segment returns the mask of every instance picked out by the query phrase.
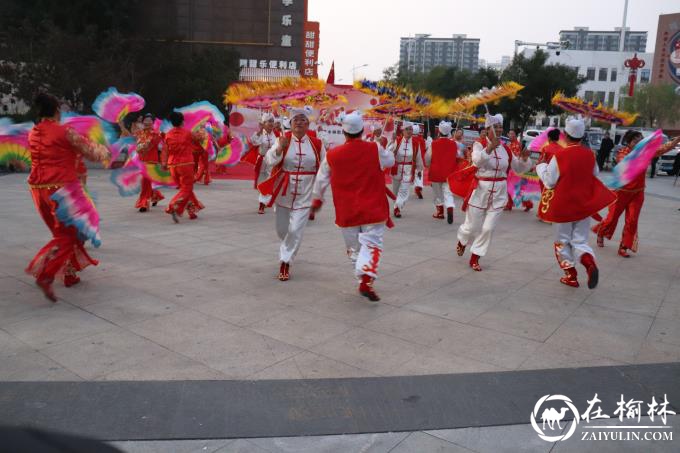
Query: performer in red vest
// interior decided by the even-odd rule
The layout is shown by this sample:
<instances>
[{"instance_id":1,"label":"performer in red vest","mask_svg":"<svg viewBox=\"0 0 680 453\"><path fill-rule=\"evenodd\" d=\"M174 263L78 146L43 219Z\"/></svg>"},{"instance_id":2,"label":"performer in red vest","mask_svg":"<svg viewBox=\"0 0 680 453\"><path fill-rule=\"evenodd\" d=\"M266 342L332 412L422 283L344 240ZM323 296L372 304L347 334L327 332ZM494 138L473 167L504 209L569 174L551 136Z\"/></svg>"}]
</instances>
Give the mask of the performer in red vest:
<instances>
[{"instance_id":1,"label":"performer in red vest","mask_svg":"<svg viewBox=\"0 0 680 453\"><path fill-rule=\"evenodd\" d=\"M261 117L259 130L251 136L250 141L253 146L258 150L259 156L255 164L255 178L254 182L255 190L263 182L269 178L270 174L270 170L264 162L264 157L269 150L275 144L277 137L274 131L275 124L273 115L268 112L264 112ZM264 214L266 205L270 203L271 197L260 193L258 197L259 201L258 214Z\"/></svg>"},{"instance_id":2,"label":"performer in red vest","mask_svg":"<svg viewBox=\"0 0 680 453\"><path fill-rule=\"evenodd\" d=\"M195 177L195 182L197 183L203 181L203 185L209 185L211 181L210 169L209 152L210 148L215 145L214 139L205 126L201 127L200 132L202 137L201 142L194 150L195 166L194 165Z\"/></svg>"},{"instance_id":3,"label":"performer in red vest","mask_svg":"<svg viewBox=\"0 0 680 453\"><path fill-rule=\"evenodd\" d=\"M312 209L317 210L321 208L325 191L329 184L332 188L336 217L336 225L342 229L348 256L354 264L356 276L360 279L359 290L360 294L372 301L381 300L372 287L377 276L383 249L383 238L386 226L390 225L389 208L384 180L384 169L394 166L394 155L377 143L360 140L364 126L361 115L356 111L344 117L342 125L346 143L329 151L319 170L313 191L313 200Z\"/></svg>"},{"instance_id":4,"label":"performer in red vest","mask_svg":"<svg viewBox=\"0 0 680 453\"><path fill-rule=\"evenodd\" d=\"M312 189L320 163L325 158L325 148L321 140L308 134L309 122L308 109L291 109L291 131L285 133L267 153L264 162L272 171L272 176L258 187L262 194L271 195L269 206L276 202L276 231L281 242L279 254L280 260L279 281L287 281L290 277L290 266L300 247L304 230L309 219L312 197Z\"/></svg>"},{"instance_id":5,"label":"performer in red vest","mask_svg":"<svg viewBox=\"0 0 680 453\"><path fill-rule=\"evenodd\" d=\"M440 134L439 138L435 139L428 148L425 155L425 164L429 169L429 175L434 195L434 203L436 210L432 217L438 219L444 219L444 207L446 207L448 224L452 224L454 219L454 211L455 205L453 195L447 181L448 176L456 171L458 158L463 158L464 154L459 149L458 144L451 139L452 124L449 122L441 121L438 128Z\"/></svg>"},{"instance_id":6,"label":"performer in red vest","mask_svg":"<svg viewBox=\"0 0 680 453\"><path fill-rule=\"evenodd\" d=\"M375 127L372 132L366 135L366 141L378 143L381 147L386 149L388 145L387 137L383 136L383 129L380 127Z\"/></svg>"},{"instance_id":7,"label":"performer in red vest","mask_svg":"<svg viewBox=\"0 0 680 453\"><path fill-rule=\"evenodd\" d=\"M199 144L202 138L199 133L194 133L182 128L184 117L182 113L174 111L170 116L170 121L173 127L166 135L165 140L166 148L163 154L163 166L169 168L172 176L178 187L178 192L172 199L166 209L166 213L171 214L174 222L177 223L186 208L190 219L196 219L198 210L204 209L204 205L198 200L193 190L194 182L194 166L193 151Z\"/></svg>"},{"instance_id":8,"label":"performer in red vest","mask_svg":"<svg viewBox=\"0 0 680 453\"><path fill-rule=\"evenodd\" d=\"M424 163L424 154L427 148L427 145L419 125L414 123L413 128L413 139L416 140L417 139L419 143L419 149ZM422 191L424 186L424 179L423 170L415 172L414 187L414 191L418 199L423 199Z\"/></svg>"},{"instance_id":9,"label":"performer in red vest","mask_svg":"<svg viewBox=\"0 0 680 453\"><path fill-rule=\"evenodd\" d=\"M644 200L644 194L646 183L645 171L629 183L616 191L617 198L616 203L610 206L607 217L599 224L593 227L593 232L597 233L597 243L598 247L604 247L604 238L611 239L616 229L619 217L625 212L625 223L618 251L618 255L626 258L630 257L629 250L637 253L638 245L638 222ZM632 150L643 137L639 131L629 130L623 137L622 142L626 144L617 154L616 159L618 163ZM672 149L680 142L680 137L676 137L662 146L656 153L656 157L660 156Z\"/></svg>"},{"instance_id":10,"label":"performer in red vest","mask_svg":"<svg viewBox=\"0 0 680 453\"><path fill-rule=\"evenodd\" d=\"M57 216L58 203L51 198L53 194L66 185L80 182L77 171L77 162L81 156L93 161L102 162L110 157L108 151L100 145L94 144L68 127L60 124L59 102L54 96L43 93L37 96L34 102L38 115L38 121L29 134L28 139L31 156L31 169L28 182L36 209L54 237L34 256L25 271L34 276L37 284L47 298L53 302L57 300L52 287L54 279L58 276L63 276L63 283L67 287L77 284L81 279L75 274L89 265L97 265L98 261L91 258L85 250L83 241L79 238L77 229L73 226L66 226Z\"/></svg>"},{"instance_id":11,"label":"performer in red vest","mask_svg":"<svg viewBox=\"0 0 680 453\"><path fill-rule=\"evenodd\" d=\"M473 183L462 207L466 214L465 222L459 227L458 234L457 254L462 257L468 244L472 241L470 265L475 271L482 271L478 258L485 256L491 243L492 235L507 201L507 175L510 168L517 173L523 173L529 170L532 165L528 150L523 150L519 158L514 158L512 152L499 141L502 133L503 118L501 114L487 116L485 127L488 134L473 144L472 163L476 169Z\"/></svg>"},{"instance_id":12,"label":"performer in red vest","mask_svg":"<svg viewBox=\"0 0 680 453\"><path fill-rule=\"evenodd\" d=\"M144 116L142 129L134 133L137 144L136 152L142 162L156 164L160 163L160 150L163 145L163 138L159 132L153 130L154 117L150 114ZM141 191L135 206L141 212L145 212L150 209L150 205L156 206L158 202L165 198L158 189L153 189L151 180L143 176L141 184Z\"/></svg>"},{"instance_id":13,"label":"performer in red vest","mask_svg":"<svg viewBox=\"0 0 680 453\"><path fill-rule=\"evenodd\" d=\"M387 147L395 156L395 166L392 167L392 175L393 193L397 196L394 209L394 216L400 219L402 210L410 194L410 189L417 171L422 171L423 167L422 153L421 143L418 139L413 137L413 123L406 121L402 127L403 135L398 137Z\"/></svg>"},{"instance_id":14,"label":"performer in red vest","mask_svg":"<svg viewBox=\"0 0 680 453\"><path fill-rule=\"evenodd\" d=\"M538 163L549 163L550 161L557 151L558 151L564 148L558 143L560 138L560 130L557 128L552 128L548 133L548 143L542 147Z\"/></svg>"},{"instance_id":15,"label":"performer in red vest","mask_svg":"<svg viewBox=\"0 0 680 453\"><path fill-rule=\"evenodd\" d=\"M549 163L539 163L536 168L537 173L544 185L539 208L539 219L554 223L555 239L554 248L558 263L566 274L559 281L568 286L579 287L575 263L580 262L586 269L588 277L588 288L593 289L597 286L599 273L592 248L588 245L588 239L591 216L615 201L616 197L597 177L599 171L594 155L590 149L582 145L581 141L585 133L585 125L582 119L569 119L565 127L567 146L555 153Z\"/></svg>"}]
</instances>

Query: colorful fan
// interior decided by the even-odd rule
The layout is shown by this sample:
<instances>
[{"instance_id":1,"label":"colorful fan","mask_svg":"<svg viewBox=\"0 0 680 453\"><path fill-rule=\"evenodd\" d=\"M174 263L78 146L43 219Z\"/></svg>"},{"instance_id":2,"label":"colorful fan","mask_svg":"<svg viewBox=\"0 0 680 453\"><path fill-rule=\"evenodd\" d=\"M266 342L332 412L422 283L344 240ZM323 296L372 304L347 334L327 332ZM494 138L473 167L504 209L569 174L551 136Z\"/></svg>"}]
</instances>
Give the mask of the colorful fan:
<instances>
[{"instance_id":1,"label":"colorful fan","mask_svg":"<svg viewBox=\"0 0 680 453\"><path fill-rule=\"evenodd\" d=\"M26 170L31 168L31 157L29 148L24 136L0 136L0 165L5 166L11 166L17 169Z\"/></svg>"},{"instance_id":2,"label":"colorful fan","mask_svg":"<svg viewBox=\"0 0 680 453\"><path fill-rule=\"evenodd\" d=\"M539 178L535 172L530 172L517 175L512 169L508 174L507 183L508 191L512 196L515 207L520 207L523 201L528 201L537 202L540 200L541 190Z\"/></svg>"},{"instance_id":3,"label":"colorful fan","mask_svg":"<svg viewBox=\"0 0 680 453\"><path fill-rule=\"evenodd\" d=\"M140 111L145 107L145 100L139 95L135 93L121 93L114 87L110 87L105 91L98 95L92 106L92 110L101 118L112 123L117 123L123 120L128 113Z\"/></svg>"},{"instance_id":4,"label":"colorful fan","mask_svg":"<svg viewBox=\"0 0 680 453\"><path fill-rule=\"evenodd\" d=\"M307 78L301 78L297 79L287 78L277 82L259 82L237 83L231 85L225 94L224 99L225 104L230 103L248 108L261 109L270 109L273 104L284 104L319 94L325 89L325 83L319 79Z\"/></svg>"},{"instance_id":5,"label":"colorful fan","mask_svg":"<svg viewBox=\"0 0 680 453\"><path fill-rule=\"evenodd\" d=\"M156 118L154 121L153 126L154 131L163 133L167 133L172 127L172 124L168 120Z\"/></svg>"},{"instance_id":6,"label":"colorful fan","mask_svg":"<svg viewBox=\"0 0 680 453\"><path fill-rule=\"evenodd\" d=\"M116 134L112 125L96 116L88 115L65 114L62 114L62 123L71 127L80 134L90 139L92 142L106 146L115 141Z\"/></svg>"},{"instance_id":7,"label":"colorful fan","mask_svg":"<svg viewBox=\"0 0 680 453\"><path fill-rule=\"evenodd\" d=\"M471 111L482 105L497 102L501 99L507 97L512 97L516 96L518 92L525 87L515 82L509 81L501 84L490 89L483 89L478 92L459 98L455 102L464 110Z\"/></svg>"},{"instance_id":8,"label":"colorful fan","mask_svg":"<svg viewBox=\"0 0 680 453\"><path fill-rule=\"evenodd\" d=\"M556 128L550 127L534 138L528 146L529 150L535 152L540 152L548 143L548 133ZM558 142L562 147L566 147L566 137L564 132L560 131L560 137Z\"/></svg>"},{"instance_id":9,"label":"colorful fan","mask_svg":"<svg viewBox=\"0 0 680 453\"><path fill-rule=\"evenodd\" d=\"M79 181L67 184L53 193L51 197L58 205L56 212L57 218L63 223L68 226L73 226L77 229L79 238L84 241L91 241L95 248L101 246L101 239L99 231L99 216L92 199L89 195L83 188Z\"/></svg>"},{"instance_id":10,"label":"colorful fan","mask_svg":"<svg viewBox=\"0 0 680 453\"><path fill-rule=\"evenodd\" d=\"M128 155L136 148L136 139L132 136L125 136L127 137L122 137L117 140L109 147L111 154L110 158L111 162L115 162L123 151L126 151Z\"/></svg>"},{"instance_id":11,"label":"colorful fan","mask_svg":"<svg viewBox=\"0 0 680 453\"><path fill-rule=\"evenodd\" d=\"M215 162L218 165L229 167L236 165L240 160L246 149L245 141L243 138L233 137L229 144L221 149L218 153Z\"/></svg>"},{"instance_id":12,"label":"colorful fan","mask_svg":"<svg viewBox=\"0 0 680 453\"><path fill-rule=\"evenodd\" d=\"M619 189L634 180L637 176L646 171L650 163L663 143L662 130L657 130L639 142L614 168L611 175L606 175L602 178L605 185L612 189Z\"/></svg>"},{"instance_id":13,"label":"colorful fan","mask_svg":"<svg viewBox=\"0 0 680 453\"><path fill-rule=\"evenodd\" d=\"M144 163L143 167L143 171L144 175L154 183L160 185L175 185L175 182L169 170L164 170L160 164L148 163Z\"/></svg>"},{"instance_id":14,"label":"colorful fan","mask_svg":"<svg viewBox=\"0 0 680 453\"><path fill-rule=\"evenodd\" d=\"M194 131L198 130L202 126L208 123L213 124L223 123L225 120L223 113L214 105L207 101L199 101L184 107L174 109L174 111L182 113L184 117L184 128Z\"/></svg>"},{"instance_id":15,"label":"colorful fan","mask_svg":"<svg viewBox=\"0 0 680 453\"><path fill-rule=\"evenodd\" d=\"M552 99L552 104L558 106L563 109L570 112L579 114L612 124L627 126L631 125L638 117L637 113L633 114L626 112L621 112L604 106L598 103L586 102L577 97L566 98L562 93L557 92Z\"/></svg>"},{"instance_id":16,"label":"colorful fan","mask_svg":"<svg viewBox=\"0 0 680 453\"><path fill-rule=\"evenodd\" d=\"M340 95L336 95L324 92L308 96L301 99L289 101L287 104L292 106L303 107L308 105L317 108L323 108L341 104L347 104L348 102L347 97Z\"/></svg>"},{"instance_id":17,"label":"colorful fan","mask_svg":"<svg viewBox=\"0 0 680 453\"><path fill-rule=\"evenodd\" d=\"M11 136L27 136L31 129L33 128L34 124L33 122L15 123L9 118L0 118L0 137Z\"/></svg>"},{"instance_id":18,"label":"colorful fan","mask_svg":"<svg viewBox=\"0 0 680 453\"><path fill-rule=\"evenodd\" d=\"M139 165L139 161L133 160L126 165L120 168L112 170L110 178L112 183L117 187L120 195L124 197L136 195L141 191L141 183L143 175L142 170Z\"/></svg>"}]
</instances>

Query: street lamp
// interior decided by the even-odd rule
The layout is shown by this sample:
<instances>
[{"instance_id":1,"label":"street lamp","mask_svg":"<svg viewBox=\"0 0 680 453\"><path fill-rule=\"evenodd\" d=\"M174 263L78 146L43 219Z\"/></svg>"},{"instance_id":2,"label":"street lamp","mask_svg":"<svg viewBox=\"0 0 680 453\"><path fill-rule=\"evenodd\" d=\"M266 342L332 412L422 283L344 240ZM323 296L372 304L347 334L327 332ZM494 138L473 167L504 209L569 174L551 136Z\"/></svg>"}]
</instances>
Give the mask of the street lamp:
<instances>
[{"instance_id":1,"label":"street lamp","mask_svg":"<svg viewBox=\"0 0 680 453\"><path fill-rule=\"evenodd\" d=\"M356 79L355 73L356 69L357 69L369 66L369 64L364 64L357 66L353 66L352 69L352 81L354 82Z\"/></svg>"}]
</instances>

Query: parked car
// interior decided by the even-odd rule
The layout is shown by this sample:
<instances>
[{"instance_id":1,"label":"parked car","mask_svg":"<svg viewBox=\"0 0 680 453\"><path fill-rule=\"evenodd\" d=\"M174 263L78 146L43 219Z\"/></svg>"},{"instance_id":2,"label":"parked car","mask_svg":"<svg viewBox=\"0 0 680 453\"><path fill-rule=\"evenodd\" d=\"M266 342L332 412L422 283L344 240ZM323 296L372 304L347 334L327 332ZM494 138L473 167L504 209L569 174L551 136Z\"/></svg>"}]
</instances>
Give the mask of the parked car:
<instances>
[{"instance_id":1,"label":"parked car","mask_svg":"<svg viewBox=\"0 0 680 453\"><path fill-rule=\"evenodd\" d=\"M523 147L525 147L529 146L531 142L543 132L543 130L541 129L528 129L523 132L522 137L522 143Z\"/></svg>"},{"instance_id":2,"label":"parked car","mask_svg":"<svg viewBox=\"0 0 680 453\"><path fill-rule=\"evenodd\" d=\"M680 154L680 144L674 148L661 156L660 157L657 166L657 173L664 173L668 175L674 175L674 164L676 159L680 159L680 157L676 157Z\"/></svg>"},{"instance_id":3,"label":"parked car","mask_svg":"<svg viewBox=\"0 0 680 453\"><path fill-rule=\"evenodd\" d=\"M604 136L603 132L598 129L594 130L587 130L585 134L583 142L586 146L590 147L592 151L596 153L599 151L602 140Z\"/></svg>"}]
</instances>

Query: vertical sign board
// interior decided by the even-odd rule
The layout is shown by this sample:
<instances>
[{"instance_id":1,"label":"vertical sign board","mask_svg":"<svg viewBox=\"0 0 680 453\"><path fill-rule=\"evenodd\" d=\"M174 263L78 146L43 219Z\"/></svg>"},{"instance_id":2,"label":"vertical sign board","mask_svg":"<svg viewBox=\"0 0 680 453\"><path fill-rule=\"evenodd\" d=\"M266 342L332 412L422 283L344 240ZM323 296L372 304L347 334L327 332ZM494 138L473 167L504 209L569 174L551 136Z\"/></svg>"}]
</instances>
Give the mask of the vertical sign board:
<instances>
[{"instance_id":1,"label":"vertical sign board","mask_svg":"<svg viewBox=\"0 0 680 453\"><path fill-rule=\"evenodd\" d=\"M319 22L306 21L304 25L303 32L302 66L301 76L308 78L318 78L318 60L319 38L319 31L320 29Z\"/></svg>"}]
</instances>

